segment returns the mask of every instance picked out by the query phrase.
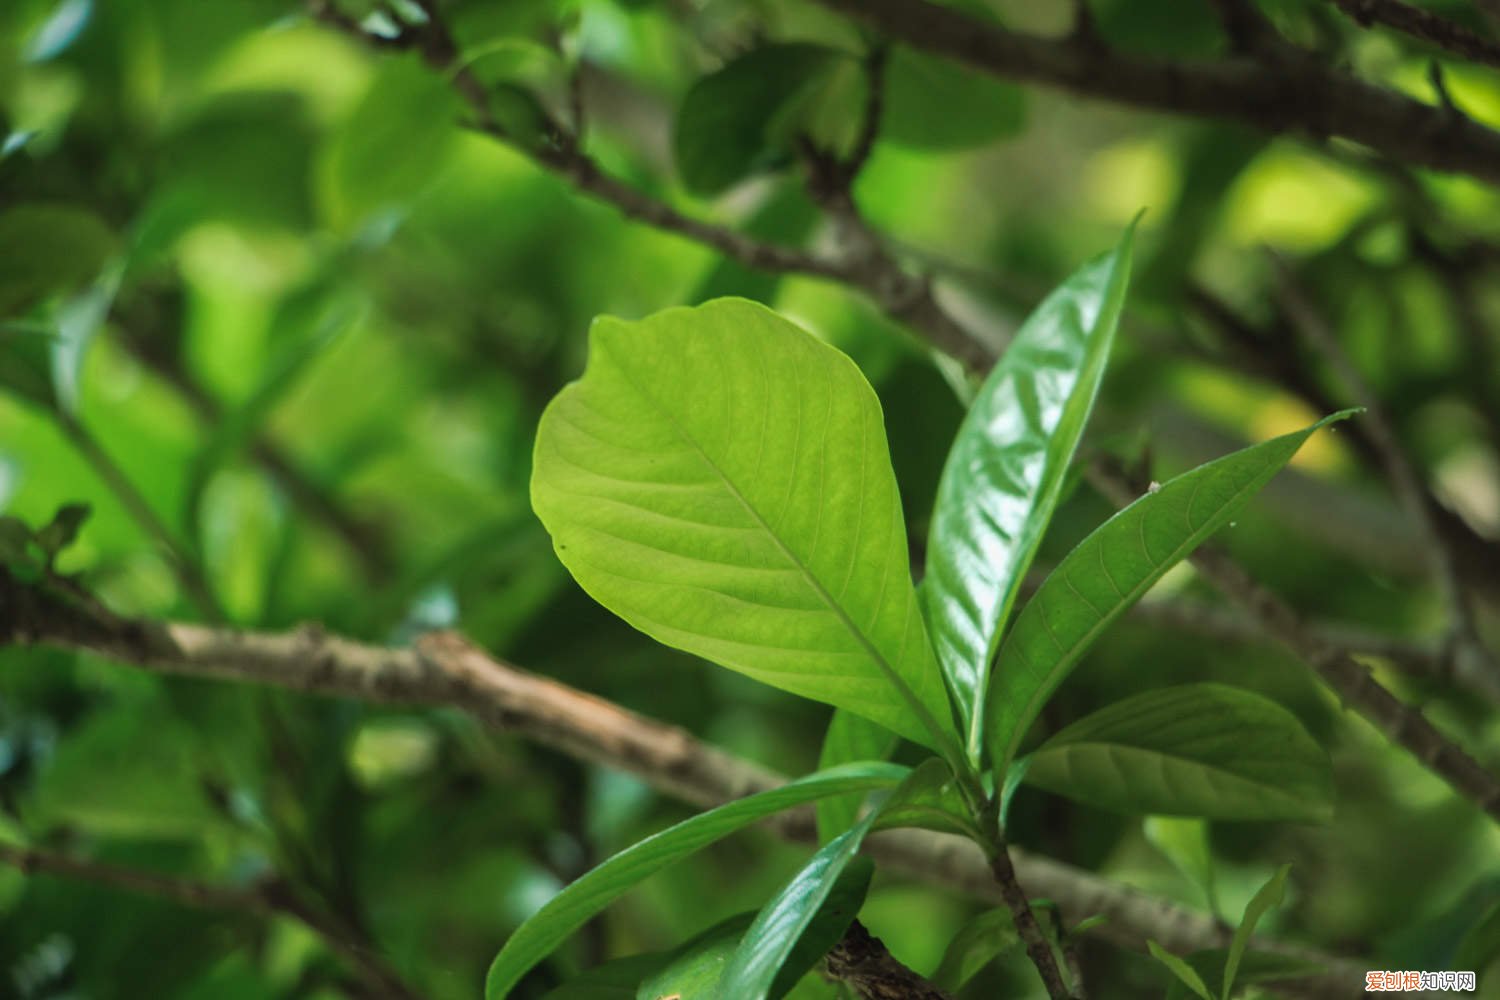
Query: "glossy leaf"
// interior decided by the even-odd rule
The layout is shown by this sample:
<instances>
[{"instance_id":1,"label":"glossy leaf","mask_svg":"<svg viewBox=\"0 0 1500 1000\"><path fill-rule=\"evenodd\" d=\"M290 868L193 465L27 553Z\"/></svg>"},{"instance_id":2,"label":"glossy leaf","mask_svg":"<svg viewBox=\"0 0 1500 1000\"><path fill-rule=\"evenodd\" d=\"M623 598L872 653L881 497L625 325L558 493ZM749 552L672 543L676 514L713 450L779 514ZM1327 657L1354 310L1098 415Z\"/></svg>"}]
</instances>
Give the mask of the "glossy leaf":
<instances>
[{"instance_id":1,"label":"glossy leaf","mask_svg":"<svg viewBox=\"0 0 1500 1000\"><path fill-rule=\"evenodd\" d=\"M1180 982L1184 984L1203 1000L1214 1000L1202 978L1196 970L1182 959L1168 952L1153 940L1148 940L1148 949L1151 955L1166 967Z\"/></svg>"},{"instance_id":2,"label":"glossy leaf","mask_svg":"<svg viewBox=\"0 0 1500 1000\"><path fill-rule=\"evenodd\" d=\"M1005 622L1058 501L1065 476L1102 380L1125 294L1131 259L1132 231L1127 231L1116 249L1083 267L1048 297L1027 320L981 388L953 443L940 482L930 530L922 595L923 608L938 658L964 724L967 751L976 762L982 750L982 709L991 663Z\"/></svg>"},{"instance_id":3,"label":"glossy leaf","mask_svg":"<svg viewBox=\"0 0 1500 1000\"><path fill-rule=\"evenodd\" d=\"M853 827L821 848L804 867L759 912L723 972L716 997L725 1000L767 1000L786 960L850 863L855 860L863 839L873 826L878 812L872 812ZM867 885L874 868L862 858L858 881Z\"/></svg>"},{"instance_id":4,"label":"glossy leaf","mask_svg":"<svg viewBox=\"0 0 1500 1000\"><path fill-rule=\"evenodd\" d=\"M975 975L987 965L1018 947L1022 943L1009 910L1002 907L981 913L962 928L951 940L937 969L930 978L940 988L956 993Z\"/></svg>"},{"instance_id":5,"label":"glossy leaf","mask_svg":"<svg viewBox=\"0 0 1500 1000\"><path fill-rule=\"evenodd\" d=\"M1019 615L1000 650L987 701L987 733L994 759L1002 771L1009 763L1041 707L1103 630L1143 596L1157 580L1230 520L1288 462L1312 432L1355 411L1343 411L1302 430L1235 452L1174 478L1119 512L1072 550L1054 570Z\"/></svg>"},{"instance_id":6,"label":"glossy leaf","mask_svg":"<svg viewBox=\"0 0 1500 1000\"><path fill-rule=\"evenodd\" d=\"M1221 1000L1229 1000L1240 963L1260 920L1268 910L1281 904L1284 898L1285 887L1291 865L1284 865L1255 895L1247 905L1243 917L1232 938L1225 963Z\"/></svg>"},{"instance_id":7,"label":"glossy leaf","mask_svg":"<svg viewBox=\"0 0 1500 1000\"><path fill-rule=\"evenodd\" d=\"M882 806L876 829L915 827L953 833L968 837L978 837L976 823L972 818L965 799L959 789L957 779L948 764L939 758L929 758L920 765L891 793Z\"/></svg>"},{"instance_id":8,"label":"glossy leaf","mask_svg":"<svg viewBox=\"0 0 1500 1000\"><path fill-rule=\"evenodd\" d=\"M723 975L759 914L750 912L728 919L675 951L663 967L642 978L633 1000L651 1000L671 996L683 1000L720 1000ZM857 915L865 897L874 867L865 859L856 859L839 877L776 974L767 996L771 1000L784 996L837 943Z\"/></svg>"},{"instance_id":9,"label":"glossy leaf","mask_svg":"<svg viewBox=\"0 0 1500 1000\"><path fill-rule=\"evenodd\" d=\"M674 308L635 323L602 317L591 329L588 370L549 404L538 431L532 486L533 506L552 536L559 557L589 594L646 634L777 687L840 707L957 757L950 713L911 586L902 514L876 395L850 359L760 305L725 298L696 308Z\"/></svg>"},{"instance_id":10,"label":"glossy leaf","mask_svg":"<svg viewBox=\"0 0 1500 1000\"><path fill-rule=\"evenodd\" d=\"M674 154L680 176L688 189L699 195L716 195L749 175L772 164L786 149L777 140L778 122L819 77L848 56L823 46L800 44L765 44L731 61L721 69L699 80L686 95L675 122Z\"/></svg>"},{"instance_id":11,"label":"glossy leaf","mask_svg":"<svg viewBox=\"0 0 1500 1000\"><path fill-rule=\"evenodd\" d=\"M1217 684L1192 684L1148 692L1121 700L1063 729L1031 754L1026 782L1099 808L1125 813L1197 816L1227 820L1326 820L1331 813L1332 788L1329 758L1290 712L1263 697L1244 690Z\"/></svg>"},{"instance_id":12,"label":"glossy leaf","mask_svg":"<svg viewBox=\"0 0 1500 1000\"><path fill-rule=\"evenodd\" d=\"M486 982L486 1000L504 999L524 974L605 906L653 873L765 817L827 796L893 787L906 777L909 769L885 763L861 763L811 775L780 787L738 800L679 823L620 852L569 885L515 931L492 963Z\"/></svg>"},{"instance_id":13,"label":"glossy leaf","mask_svg":"<svg viewBox=\"0 0 1500 1000\"><path fill-rule=\"evenodd\" d=\"M854 761L887 759L894 749L898 739L887 729L843 709L836 709L826 730L818 764L818 770L824 770ZM857 820L865 799L863 793L820 800L815 805L819 842L825 843L851 828Z\"/></svg>"}]
</instances>

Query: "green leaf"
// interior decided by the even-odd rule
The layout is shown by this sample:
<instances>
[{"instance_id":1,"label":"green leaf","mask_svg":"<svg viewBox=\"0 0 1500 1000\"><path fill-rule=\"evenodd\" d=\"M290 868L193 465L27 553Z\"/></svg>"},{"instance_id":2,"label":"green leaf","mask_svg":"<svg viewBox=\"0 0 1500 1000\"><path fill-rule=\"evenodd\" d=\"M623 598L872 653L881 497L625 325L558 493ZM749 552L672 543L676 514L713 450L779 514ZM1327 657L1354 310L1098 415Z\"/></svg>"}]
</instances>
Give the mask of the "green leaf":
<instances>
[{"instance_id":1,"label":"green leaf","mask_svg":"<svg viewBox=\"0 0 1500 1000\"><path fill-rule=\"evenodd\" d=\"M38 202L11 207L0 214L0 317L16 316L54 294L81 288L96 277L115 248L115 238L105 223L91 210L67 204Z\"/></svg>"},{"instance_id":2,"label":"green leaf","mask_svg":"<svg viewBox=\"0 0 1500 1000\"><path fill-rule=\"evenodd\" d=\"M1500 902L1491 905L1458 942L1450 967L1457 970L1474 970L1481 986L1486 972L1500 954Z\"/></svg>"},{"instance_id":3,"label":"green leaf","mask_svg":"<svg viewBox=\"0 0 1500 1000\"><path fill-rule=\"evenodd\" d=\"M1001 631L1058 501L1070 463L1102 380L1125 294L1131 262L1132 227L1113 251L1084 266L1048 297L1029 318L981 388L954 441L940 480L929 538L922 604L937 655L965 728L967 752L977 764L981 753L984 694Z\"/></svg>"},{"instance_id":4,"label":"green leaf","mask_svg":"<svg viewBox=\"0 0 1500 1000\"><path fill-rule=\"evenodd\" d=\"M654 1000L672 995L681 1000L719 1000L722 976L759 914L750 912L728 919L677 950L663 968L641 979L632 1000ZM837 943L857 915L865 897L874 867L865 859L856 859L839 877L776 975L768 995L773 1000L783 996Z\"/></svg>"},{"instance_id":5,"label":"green leaf","mask_svg":"<svg viewBox=\"0 0 1500 1000\"><path fill-rule=\"evenodd\" d=\"M824 738L818 765L820 771L854 761L887 759L895 747L898 739L887 729L842 709L835 709ZM864 801L863 793L819 800L815 805L819 842L825 843L852 827L857 820Z\"/></svg>"},{"instance_id":6,"label":"green leaf","mask_svg":"<svg viewBox=\"0 0 1500 1000\"><path fill-rule=\"evenodd\" d=\"M1214 875L1214 867L1207 822L1200 818L1151 816L1146 818L1143 828L1146 839L1195 885L1203 890L1208 909L1216 916L1220 913Z\"/></svg>"},{"instance_id":7,"label":"green leaf","mask_svg":"<svg viewBox=\"0 0 1500 1000\"><path fill-rule=\"evenodd\" d=\"M688 190L704 196L717 194L752 174L773 164L786 150L779 125L816 80L848 55L819 45L800 44L765 44L735 59L717 71L700 79L688 92L679 111L674 129L674 154L680 176Z\"/></svg>"},{"instance_id":8,"label":"green leaf","mask_svg":"<svg viewBox=\"0 0 1500 1000\"><path fill-rule=\"evenodd\" d=\"M1203 683L1152 691L1126 698L1066 727L1031 754L1026 782L1093 806L1123 813L1201 816L1215 819L1321 821L1332 815L1332 784L1328 757L1290 712L1257 694L1224 685Z\"/></svg>"},{"instance_id":9,"label":"green leaf","mask_svg":"<svg viewBox=\"0 0 1500 1000\"><path fill-rule=\"evenodd\" d=\"M1326 967L1302 958L1273 953L1249 951L1244 954L1236 981L1241 987L1256 984L1273 984L1279 981L1303 979L1327 973ZM1222 974L1228 949L1209 949L1197 951L1184 957L1184 961L1206 981ZM1175 983L1167 995L1167 1000L1186 1000L1189 991L1180 983Z\"/></svg>"},{"instance_id":10,"label":"green leaf","mask_svg":"<svg viewBox=\"0 0 1500 1000\"><path fill-rule=\"evenodd\" d=\"M862 842L879 814L874 811L849 830L822 847L803 868L760 911L723 972L716 997L726 1000L765 1000L772 995L772 987L794 947L830 893L845 868L855 859ZM860 881L866 885L874 868L865 860L860 867Z\"/></svg>"},{"instance_id":11,"label":"green leaf","mask_svg":"<svg viewBox=\"0 0 1500 1000\"><path fill-rule=\"evenodd\" d=\"M1203 1000L1214 1000L1198 972L1180 958L1168 952L1154 941L1147 939L1149 953L1165 966L1183 983Z\"/></svg>"},{"instance_id":12,"label":"green leaf","mask_svg":"<svg viewBox=\"0 0 1500 1000\"><path fill-rule=\"evenodd\" d=\"M1285 886L1291 865L1284 865L1255 895L1247 905L1240 923L1233 936L1225 962L1222 996L1222 1000L1229 1000L1240 963L1257 925L1264 914L1270 909L1281 904L1284 898Z\"/></svg>"},{"instance_id":13,"label":"green leaf","mask_svg":"<svg viewBox=\"0 0 1500 1000\"><path fill-rule=\"evenodd\" d=\"M780 688L848 710L957 759L949 709L910 582L907 542L877 396L850 359L759 304L726 298L696 308L673 308L636 323L601 317L592 327L587 372L548 405L538 430L532 485L533 506L550 533L560 559L589 594L648 635Z\"/></svg>"},{"instance_id":14,"label":"green leaf","mask_svg":"<svg viewBox=\"0 0 1500 1000\"><path fill-rule=\"evenodd\" d=\"M1020 945L1020 938L1008 909L1002 907L981 913L961 929L951 940L937 969L930 978L939 988L956 993L975 975L986 966Z\"/></svg>"},{"instance_id":15,"label":"green leaf","mask_svg":"<svg viewBox=\"0 0 1500 1000\"><path fill-rule=\"evenodd\" d=\"M1022 130L1026 117L1026 94L1022 87L967 68L946 59L899 46L891 53L887 71L880 139L897 145L920 150L957 150L978 146Z\"/></svg>"},{"instance_id":16,"label":"green leaf","mask_svg":"<svg viewBox=\"0 0 1500 1000\"><path fill-rule=\"evenodd\" d=\"M1315 430L1357 411L1336 413L1305 429L1230 454L1177 477L1117 513L1070 552L1044 582L1017 619L1000 649L987 701L986 729L996 765L1004 771L1041 707L1103 630L1145 594L1157 580L1232 518L1282 468Z\"/></svg>"},{"instance_id":17,"label":"green leaf","mask_svg":"<svg viewBox=\"0 0 1500 1000\"><path fill-rule=\"evenodd\" d=\"M636 1000L640 983L670 960L670 954L652 953L625 957L605 963L587 971L545 994L541 1000Z\"/></svg>"},{"instance_id":18,"label":"green leaf","mask_svg":"<svg viewBox=\"0 0 1500 1000\"><path fill-rule=\"evenodd\" d=\"M91 514L91 506L86 503L69 503L59 508L51 522L36 533L35 540L47 559L49 563L75 540L82 526Z\"/></svg>"},{"instance_id":19,"label":"green leaf","mask_svg":"<svg viewBox=\"0 0 1500 1000\"><path fill-rule=\"evenodd\" d=\"M491 965L486 982L486 1000L501 1000L531 968L604 907L651 874L767 816L826 796L894 787L909 773L909 769L885 763L860 763L810 775L783 786L738 800L687 820L629 847L576 880L541 908L510 937Z\"/></svg>"},{"instance_id":20,"label":"green leaf","mask_svg":"<svg viewBox=\"0 0 1500 1000\"><path fill-rule=\"evenodd\" d=\"M977 826L952 770L946 762L938 758L929 758L892 792L883 805L876 825L877 829L915 827L954 833L971 838L979 838Z\"/></svg>"}]
</instances>

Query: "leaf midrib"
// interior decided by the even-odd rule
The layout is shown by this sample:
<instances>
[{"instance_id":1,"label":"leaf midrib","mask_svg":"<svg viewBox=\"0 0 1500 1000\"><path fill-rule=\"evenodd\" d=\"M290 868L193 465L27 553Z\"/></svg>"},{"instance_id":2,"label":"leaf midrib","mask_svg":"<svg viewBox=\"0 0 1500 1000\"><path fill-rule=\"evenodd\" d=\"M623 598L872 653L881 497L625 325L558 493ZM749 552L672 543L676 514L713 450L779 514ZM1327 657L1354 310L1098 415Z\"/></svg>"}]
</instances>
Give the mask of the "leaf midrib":
<instances>
[{"instance_id":1,"label":"leaf midrib","mask_svg":"<svg viewBox=\"0 0 1500 1000\"><path fill-rule=\"evenodd\" d=\"M923 727L933 738L938 748L947 749L948 737L909 686L864 632L832 596L815 574L785 542L706 450L656 398L638 383L626 366L617 363L616 367L628 383L694 452L715 475L752 520L760 527L813 590L819 599L838 619L848 633L853 636L885 677L896 689ZM794 488L789 482L789 496Z\"/></svg>"}]
</instances>

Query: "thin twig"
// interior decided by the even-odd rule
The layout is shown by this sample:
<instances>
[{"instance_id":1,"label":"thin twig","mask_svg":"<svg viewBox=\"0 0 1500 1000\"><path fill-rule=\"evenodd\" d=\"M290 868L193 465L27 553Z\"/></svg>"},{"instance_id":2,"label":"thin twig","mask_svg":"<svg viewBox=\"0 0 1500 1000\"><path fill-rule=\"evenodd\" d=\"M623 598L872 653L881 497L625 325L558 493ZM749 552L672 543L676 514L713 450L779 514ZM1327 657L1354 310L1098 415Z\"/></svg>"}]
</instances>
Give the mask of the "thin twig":
<instances>
[{"instance_id":1,"label":"thin twig","mask_svg":"<svg viewBox=\"0 0 1500 1000\"><path fill-rule=\"evenodd\" d=\"M1468 61L1500 68L1500 45L1430 10L1397 0L1328 0L1363 27L1379 24L1396 30L1422 42L1433 45Z\"/></svg>"},{"instance_id":2,"label":"thin twig","mask_svg":"<svg viewBox=\"0 0 1500 1000\"><path fill-rule=\"evenodd\" d=\"M1008 30L996 23L929 0L814 0L886 33L889 37L1002 78L1051 86L1112 102L1248 125L1271 134L1296 133L1319 139L1334 136L1349 139L1410 165L1466 173L1491 184L1500 184L1500 132L1352 76L1314 54L1285 44L1278 47L1276 60L1230 59L1216 62L1182 63L1141 58L1096 45L1080 45L1075 38L1051 39Z\"/></svg>"},{"instance_id":3,"label":"thin twig","mask_svg":"<svg viewBox=\"0 0 1500 1000\"><path fill-rule=\"evenodd\" d=\"M275 879L263 880L245 888L220 886L48 851L0 843L0 860L27 875L45 873L88 882L131 893L156 897L190 908L251 915L258 918L283 917L298 921L313 932L350 966L374 995L399 1000L419 1000L419 995L406 984L400 975L383 959L334 918L308 905L288 886Z\"/></svg>"},{"instance_id":4,"label":"thin twig","mask_svg":"<svg viewBox=\"0 0 1500 1000\"><path fill-rule=\"evenodd\" d=\"M1323 314L1317 310L1285 261L1274 253L1270 255L1278 277L1278 299L1293 325L1321 354L1345 386L1352 401L1365 409L1364 423L1395 495L1427 537L1426 551L1431 562L1434 577L1443 594L1452 619L1451 634L1453 669L1473 669L1475 660L1483 661L1485 673L1500 679L1500 670L1479 637L1470 602L1453 556L1433 516L1428 491L1413 464L1383 404L1346 352Z\"/></svg>"},{"instance_id":5,"label":"thin twig","mask_svg":"<svg viewBox=\"0 0 1500 1000\"><path fill-rule=\"evenodd\" d=\"M125 473L88 429L74 416L60 413L57 422L63 434L120 502L127 513L146 534L156 542L189 600L204 617L212 621L223 621L223 614L200 563L178 540Z\"/></svg>"},{"instance_id":6,"label":"thin twig","mask_svg":"<svg viewBox=\"0 0 1500 1000\"><path fill-rule=\"evenodd\" d=\"M1074 996L1065 981L1050 943L1035 915L1030 902L1018 879L1007 844L996 828L992 828L993 845L988 856L991 871L1031 962L1038 972L1051 1000L1073 1000Z\"/></svg>"}]
</instances>

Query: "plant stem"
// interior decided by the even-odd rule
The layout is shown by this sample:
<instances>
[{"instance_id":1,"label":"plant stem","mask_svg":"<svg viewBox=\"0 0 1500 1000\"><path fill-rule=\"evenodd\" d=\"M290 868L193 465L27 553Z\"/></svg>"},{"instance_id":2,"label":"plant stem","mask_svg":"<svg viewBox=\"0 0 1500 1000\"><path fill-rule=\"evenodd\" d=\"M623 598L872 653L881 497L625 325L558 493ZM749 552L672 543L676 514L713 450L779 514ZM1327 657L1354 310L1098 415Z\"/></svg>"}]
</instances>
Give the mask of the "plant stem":
<instances>
[{"instance_id":1,"label":"plant stem","mask_svg":"<svg viewBox=\"0 0 1500 1000\"><path fill-rule=\"evenodd\" d=\"M200 565L183 548L126 474L87 429L75 417L64 414L58 417L58 424L64 435L121 503L131 518L160 545L186 595L201 614L213 622L223 621L223 614Z\"/></svg>"},{"instance_id":2,"label":"plant stem","mask_svg":"<svg viewBox=\"0 0 1500 1000\"><path fill-rule=\"evenodd\" d=\"M998 799L986 806L982 819L986 840L982 845L992 874L1024 945L1026 952L1039 973L1051 1000L1077 1000L1067 984L1048 940L1016 875L998 819Z\"/></svg>"}]
</instances>

